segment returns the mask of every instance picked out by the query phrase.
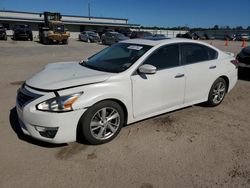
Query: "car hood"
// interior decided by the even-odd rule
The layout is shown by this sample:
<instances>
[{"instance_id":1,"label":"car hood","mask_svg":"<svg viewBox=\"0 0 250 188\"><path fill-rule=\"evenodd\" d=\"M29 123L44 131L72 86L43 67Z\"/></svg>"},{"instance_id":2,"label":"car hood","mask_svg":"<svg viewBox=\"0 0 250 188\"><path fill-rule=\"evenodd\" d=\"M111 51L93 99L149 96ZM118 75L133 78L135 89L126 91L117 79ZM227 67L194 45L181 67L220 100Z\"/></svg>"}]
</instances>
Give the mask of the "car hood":
<instances>
[{"instance_id":1,"label":"car hood","mask_svg":"<svg viewBox=\"0 0 250 188\"><path fill-rule=\"evenodd\" d=\"M113 73L109 73L98 71L91 69L85 67L79 64L79 62L62 62L60 63L55 63L49 64L41 71L32 76L32 77L25 82L25 84L29 86L37 89L48 90L59 90L61 89L74 87L101 82L102 82L108 79L112 74Z\"/></svg>"}]
</instances>

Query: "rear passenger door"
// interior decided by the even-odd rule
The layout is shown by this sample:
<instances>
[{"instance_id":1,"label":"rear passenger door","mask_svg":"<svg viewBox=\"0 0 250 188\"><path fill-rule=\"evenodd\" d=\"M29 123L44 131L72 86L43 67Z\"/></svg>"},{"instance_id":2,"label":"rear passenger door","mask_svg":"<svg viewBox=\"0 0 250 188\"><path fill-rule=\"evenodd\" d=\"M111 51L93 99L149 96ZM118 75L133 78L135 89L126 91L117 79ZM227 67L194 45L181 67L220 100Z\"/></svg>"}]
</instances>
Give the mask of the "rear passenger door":
<instances>
[{"instance_id":1,"label":"rear passenger door","mask_svg":"<svg viewBox=\"0 0 250 188\"><path fill-rule=\"evenodd\" d=\"M187 43L183 43L181 46L182 56L182 60L181 62L185 69L186 77L185 99L185 103L194 103L201 102L207 100L208 94L211 87L216 78L217 74L216 75L217 69L217 63L218 52L213 49L201 44Z\"/></svg>"}]
</instances>

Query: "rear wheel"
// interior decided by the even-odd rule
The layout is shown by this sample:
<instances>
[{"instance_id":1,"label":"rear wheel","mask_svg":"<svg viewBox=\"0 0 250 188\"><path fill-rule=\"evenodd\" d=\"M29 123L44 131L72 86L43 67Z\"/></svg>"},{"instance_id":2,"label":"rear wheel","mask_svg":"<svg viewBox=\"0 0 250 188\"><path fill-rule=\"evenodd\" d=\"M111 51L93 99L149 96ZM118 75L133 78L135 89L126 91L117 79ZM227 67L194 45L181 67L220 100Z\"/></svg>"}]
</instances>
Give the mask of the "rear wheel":
<instances>
[{"instance_id":1,"label":"rear wheel","mask_svg":"<svg viewBox=\"0 0 250 188\"><path fill-rule=\"evenodd\" d=\"M33 35L31 33L29 37L30 41L33 41Z\"/></svg>"},{"instance_id":2,"label":"rear wheel","mask_svg":"<svg viewBox=\"0 0 250 188\"><path fill-rule=\"evenodd\" d=\"M110 141L116 137L120 131L124 123L124 114L123 110L120 105L113 101L112 101L106 100L108 101L103 101L98 103L91 107L85 112L80 120L79 124L81 132L85 140L94 145L106 143Z\"/></svg>"},{"instance_id":3,"label":"rear wheel","mask_svg":"<svg viewBox=\"0 0 250 188\"><path fill-rule=\"evenodd\" d=\"M211 107L219 105L223 100L225 96L227 89L227 85L225 79L221 78L218 78L214 83L211 88L209 94L208 100L207 102L208 106L212 106Z\"/></svg>"},{"instance_id":4,"label":"rear wheel","mask_svg":"<svg viewBox=\"0 0 250 188\"><path fill-rule=\"evenodd\" d=\"M68 44L68 39L66 39L61 42L64 44Z\"/></svg>"},{"instance_id":5,"label":"rear wheel","mask_svg":"<svg viewBox=\"0 0 250 188\"><path fill-rule=\"evenodd\" d=\"M50 44L50 39L46 37L43 36L42 39L42 43L46 45Z\"/></svg>"}]
</instances>

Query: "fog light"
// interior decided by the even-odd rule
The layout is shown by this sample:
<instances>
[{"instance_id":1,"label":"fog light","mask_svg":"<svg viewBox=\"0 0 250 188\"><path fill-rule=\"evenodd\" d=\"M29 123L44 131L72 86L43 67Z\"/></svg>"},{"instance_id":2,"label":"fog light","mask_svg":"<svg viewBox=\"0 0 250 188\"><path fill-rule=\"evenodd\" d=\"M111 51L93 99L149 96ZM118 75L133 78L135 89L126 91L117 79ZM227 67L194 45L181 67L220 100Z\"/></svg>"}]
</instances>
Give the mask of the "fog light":
<instances>
[{"instance_id":1,"label":"fog light","mask_svg":"<svg viewBox=\"0 0 250 188\"><path fill-rule=\"evenodd\" d=\"M39 133L41 136L48 138L54 138L58 130L58 127L47 127L35 126L35 128Z\"/></svg>"}]
</instances>

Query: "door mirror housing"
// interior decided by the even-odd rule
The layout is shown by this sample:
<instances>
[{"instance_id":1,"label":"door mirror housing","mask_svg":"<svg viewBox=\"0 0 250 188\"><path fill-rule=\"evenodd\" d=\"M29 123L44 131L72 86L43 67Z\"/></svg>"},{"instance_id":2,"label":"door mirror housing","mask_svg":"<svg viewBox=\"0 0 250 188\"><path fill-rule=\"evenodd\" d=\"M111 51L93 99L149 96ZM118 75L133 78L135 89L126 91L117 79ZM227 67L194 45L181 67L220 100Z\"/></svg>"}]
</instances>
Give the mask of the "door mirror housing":
<instances>
[{"instance_id":1,"label":"door mirror housing","mask_svg":"<svg viewBox=\"0 0 250 188\"><path fill-rule=\"evenodd\" d=\"M152 65L148 64L145 64L139 67L139 71L140 73L149 74L155 74L156 72L156 67Z\"/></svg>"}]
</instances>

